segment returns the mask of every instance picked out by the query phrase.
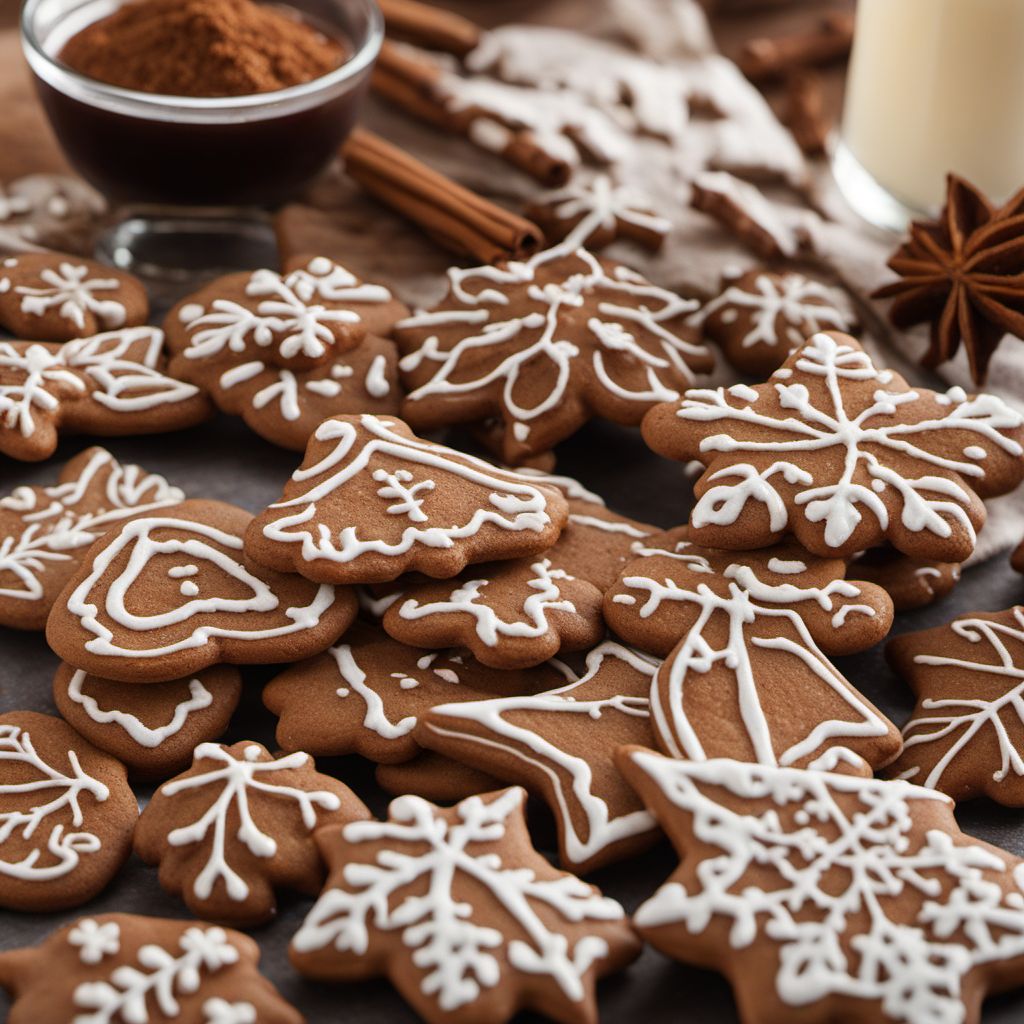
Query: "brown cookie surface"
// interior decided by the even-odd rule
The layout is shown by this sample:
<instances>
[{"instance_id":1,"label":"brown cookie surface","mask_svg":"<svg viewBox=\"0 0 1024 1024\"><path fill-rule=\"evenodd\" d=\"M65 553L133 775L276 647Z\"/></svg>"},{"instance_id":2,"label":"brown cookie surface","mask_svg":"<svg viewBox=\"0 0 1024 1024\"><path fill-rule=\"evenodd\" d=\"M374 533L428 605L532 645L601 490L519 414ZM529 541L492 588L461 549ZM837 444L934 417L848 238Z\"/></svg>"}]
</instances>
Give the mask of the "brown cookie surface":
<instances>
[{"instance_id":1,"label":"brown cookie surface","mask_svg":"<svg viewBox=\"0 0 1024 1024\"><path fill-rule=\"evenodd\" d=\"M84 1024L112 1024L129 1021L148 1024L301 1024L304 1019L258 971L259 945L247 935L205 923L114 913L81 918L55 931L40 945L0 952L0 983L14 998L7 1024L51 1024L74 1021Z\"/></svg>"},{"instance_id":2,"label":"brown cookie surface","mask_svg":"<svg viewBox=\"0 0 1024 1024\"><path fill-rule=\"evenodd\" d=\"M887 545L861 553L855 557L850 570L852 574L885 590L891 596L896 612L910 611L927 606L943 598L953 591L960 579L962 567L958 563L918 560L902 554Z\"/></svg>"},{"instance_id":3,"label":"brown cookie surface","mask_svg":"<svg viewBox=\"0 0 1024 1024\"><path fill-rule=\"evenodd\" d=\"M311 439L302 465L291 477L280 500L258 515L246 534L246 554L263 565L329 582L376 583L392 581L410 570L445 579L455 575L470 563L538 554L555 542L568 517L567 502L559 490L446 447L419 439L401 420L366 415L333 417L320 425Z\"/></svg>"},{"instance_id":4,"label":"brown cookie surface","mask_svg":"<svg viewBox=\"0 0 1024 1024\"><path fill-rule=\"evenodd\" d=\"M598 1019L594 987L598 977L624 967L639 954L639 944L620 905L578 879L555 869L532 848L523 816L524 790L513 788L466 800L445 810L416 797L402 797L391 803L388 821L368 821L322 830L316 838L331 869L327 885L290 944L292 964L305 976L325 980L345 980L385 975L426 1022L506 1021L521 1009L536 1009L557 1021L592 1024Z\"/></svg>"},{"instance_id":5,"label":"brown cookie surface","mask_svg":"<svg viewBox=\"0 0 1024 1024\"><path fill-rule=\"evenodd\" d=\"M275 757L257 742L242 741L229 746L205 742L196 748L191 768L161 786L144 809L135 832L134 852L149 864L158 864L161 886L182 898L189 910L205 919L251 927L271 919L276 911L275 888L287 887L315 895L326 875L312 833L323 826L365 819L370 813L346 785L316 771L312 759L302 751Z\"/></svg>"},{"instance_id":6,"label":"brown cookie surface","mask_svg":"<svg viewBox=\"0 0 1024 1024\"><path fill-rule=\"evenodd\" d=\"M501 788L502 783L493 776L431 751L424 750L411 760L395 764L378 764L374 773L375 782L387 793L396 797L411 795L439 804L453 804L470 797Z\"/></svg>"},{"instance_id":7,"label":"brown cookie surface","mask_svg":"<svg viewBox=\"0 0 1024 1024\"><path fill-rule=\"evenodd\" d=\"M287 662L323 651L342 634L356 616L357 602L352 591L249 565L243 557L242 538L252 517L243 510L221 502L191 500L169 509L131 520L97 541L58 599L47 623L47 639L54 651L69 664L101 677L133 683L166 682L223 662L238 664Z\"/></svg>"},{"instance_id":8,"label":"brown cookie surface","mask_svg":"<svg viewBox=\"0 0 1024 1024\"><path fill-rule=\"evenodd\" d=\"M400 366L408 392L402 414L415 428L428 430L459 423L477 423L494 417L503 424L503 460L514 465L552 448L595 416L634 426L656 402L672 400L714 363L710 352L697 342L685 319L695 304L652 284L624 266L564 244L522 262L449 271L450 293L437 307L399 322L393 334L403 354Z\"/></svg>"},{"instance_id":9,"label":"brown cookie surface","mask_svg":"<svg viewBox=\"0 0 1024 1024\"><path fill-rule=\"evenodd\" d=\"M59 342L145 324L149 311L148 297L141 282L131 275L89 259L57 253L25 253L3 259L0 263L0 325L17 338Z\"/></svg>"},{"instance_id":10,"label":"brown cookie surface","mask_svg":"<svg viewBox=\"0 0 1024 1024\"><path fill-rule=\"evenodd\" d=\"M46 486L19 486L0 500L0 624L18 629L44 629L51 606L93 541L127 517L181 502L186 495L162 477L131 464L121 464L104 448L91 447L65 463L55 484Z\"/></svg>"},{"instance_id":11,"label":"brown cookie surface","mask_svg":"<svg viewBox=\"0 0 1024 1024\"><path fill-rule=\"evenodd\" d=\"M0 715L0 907L44 913L84 904L104 889L128 857L138 812L136 800L128 785L123 764L82 738L66 723L53 716L30 711L12 711Z\"/></svg>"},{"instance_id":12,"label":"brown cookie surface","mask_svg":"<svg viewBox=\"0 0 1024 1024\"><path fill-rule=\"evenodd\" d=\"M963 614L946 625L903 635L890 641L886 649L887 659L913 690L918 701L904 729L904 747L901 756L888 768L887 774L942 792L959 801L984 795L1007 806L1024 806L1024 642L1024 604L1000 612Z\"/></svg>"},{"instance_id":13,"label":"brown cookie surface","mask_svg":"<svg viewBox=\"0 0 1024 1024\"><path fill-rule=\"evenodd\" d=\"M918 559L960 562L970 555L985 514L981 498L1011 491L1024 477L1024 418L994 395L969 396L956 387L943 394L909 386L896 372L877 368L857 341L839 333L819 333L791 355L764 385L689 391L681 402L661 404L644 418L645 441L659 454L684 461L699 459L706 469L696 485L697 503L690 517L696 541L711 546L745 549L763 547L789 533L816 555L845 557L888 541L899 551Z\"/></svg>"},{"instance_id":14,"label":"brown cookie surface","mask_svg":"<svg viewBox=\"0 0 1024 1024\"><path fill-rule=\"evenodd\" d=\"M61 716L92 743L121 760L135 777L146 780L163 779L187 767L198 744L217 738L225 731L241 697L242 683L238 669L225 665L214 666L190 677L143 686L95 677L62 663L53 679L53 699Z\"/></svg>"},{"instance_id":15,"label":"brown cookie surface","mask_svg":"<svg viewBox=\"0 0 1024 1024\"><path fill-rule=\"evenodd\" d=\"M692 762L670 759L635 747L620 752L621 769L670 837L682 860L677 870L635 914L634 923L646 941L680 962L721 971L731 983L741 1019L749 1024L852 1022L947 1020L978 1024L985 994L1024 984L1024 917L1020 859L960 832L947 797L909 783L723 760Z\"/></svg>"}]
</instances>

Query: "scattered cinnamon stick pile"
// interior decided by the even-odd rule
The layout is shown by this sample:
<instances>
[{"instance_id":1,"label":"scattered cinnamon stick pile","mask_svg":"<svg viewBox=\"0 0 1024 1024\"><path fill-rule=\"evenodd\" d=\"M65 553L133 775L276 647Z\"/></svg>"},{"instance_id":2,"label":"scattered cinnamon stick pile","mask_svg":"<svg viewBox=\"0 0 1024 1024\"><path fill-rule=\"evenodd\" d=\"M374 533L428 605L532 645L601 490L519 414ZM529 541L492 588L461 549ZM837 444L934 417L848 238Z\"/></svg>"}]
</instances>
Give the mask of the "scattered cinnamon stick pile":
<instances>
[{"instance_id":1,"label":"scattered cinnamon stick pile","mask_svg":"<svg viewBox=\"0 0 1024 1024\"><path fill-rule=\"evenodd\" d=\"M378 4L384 16L387 36L430 49L448 53L461 58L477 46L483 31L473 22L454 13L416 0L378 0Z\"/></svg>"},{"instance_id":2,"label":"scattered cinnamon stick pile","mask_svg":"<svg viewBox=\"0 0 1024 1024\"><path fill-rule=\"evenodd\" d=\"M808 30L787 36L761 37L749 40L742 49L737 62L747 78L758 84L784 77L797 70L822 66L848 58L851 49L854 29L854 14L846 12L832 12L822 18Z\"/></svg>"}]
</instances>

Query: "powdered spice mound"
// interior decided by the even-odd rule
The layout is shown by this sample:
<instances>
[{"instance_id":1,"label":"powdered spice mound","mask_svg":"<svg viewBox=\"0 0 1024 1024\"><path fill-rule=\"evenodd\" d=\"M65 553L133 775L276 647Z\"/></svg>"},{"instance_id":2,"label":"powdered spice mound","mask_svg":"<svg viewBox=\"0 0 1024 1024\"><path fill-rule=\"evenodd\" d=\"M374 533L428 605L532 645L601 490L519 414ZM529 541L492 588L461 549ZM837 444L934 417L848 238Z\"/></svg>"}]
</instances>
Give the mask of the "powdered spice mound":
<instances>
[{"instance_id":1,"label":"powdered spice mound","mask_svg":"<svg viewBox=\"0 0 1024 1024\"><path fill-rule=\"evenodd\" d=\"M198 97L241 96L286 88L321 76L340 66L347 54L343 44L322 34L285 8L257 4L250 0L134 0L70 38L60 56L68 66L86 76L111 85L152 93Z\"/></svg>"}]
</instances>

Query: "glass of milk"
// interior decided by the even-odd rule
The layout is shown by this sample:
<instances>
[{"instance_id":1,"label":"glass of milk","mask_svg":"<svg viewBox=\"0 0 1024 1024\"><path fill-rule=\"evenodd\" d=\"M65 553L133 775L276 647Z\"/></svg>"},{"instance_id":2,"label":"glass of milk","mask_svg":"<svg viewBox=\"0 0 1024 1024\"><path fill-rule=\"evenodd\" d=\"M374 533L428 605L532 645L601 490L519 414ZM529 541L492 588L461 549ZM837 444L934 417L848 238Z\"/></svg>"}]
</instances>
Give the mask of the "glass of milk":
<instances>
[{"instance_id":1,"label":"glass of milk","mask_svg":"<svg viewBox=\"0 0 1024 1024\"><path fill-rule=\"evenodd\" d=\"M977 186L995 203L1002 202L1024 185L1024 0L859 0L841 133L833 154L834 175L847 200L865 219L881 227L902 231L909 219L934 213L944 202L946 173L956 172Z\"/></svg>"}]
</instances>

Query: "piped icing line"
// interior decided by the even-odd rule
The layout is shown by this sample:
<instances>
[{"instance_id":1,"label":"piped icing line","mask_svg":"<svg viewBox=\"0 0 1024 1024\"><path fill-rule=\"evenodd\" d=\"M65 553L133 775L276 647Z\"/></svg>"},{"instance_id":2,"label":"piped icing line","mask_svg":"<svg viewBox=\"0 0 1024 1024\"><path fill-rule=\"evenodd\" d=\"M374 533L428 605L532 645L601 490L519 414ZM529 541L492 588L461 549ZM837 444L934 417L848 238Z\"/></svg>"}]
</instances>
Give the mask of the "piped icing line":
<instances>
[{"instance_id":1,"label":"piped icing line","mask_svg":"<svg viewBox=\"0 0 1024 1024\"><path fill-rule=\"evenodd\" d=\"M103 298L101 292L119 292L122 283L116 278L89 277L89 267L70 261L62 261L55 267L44 267L39 272L40 285L36 286L21 284L13 285L9 276L0 276L0 294L11 292L20 297L20 311L25 314L41 317L53 311L70 322L81 332L86 329L86 312L95 317L99 324L110 330L122 327L126 323L127 312L123 303L113 298Z\"/></svg>"}]
</instances>

